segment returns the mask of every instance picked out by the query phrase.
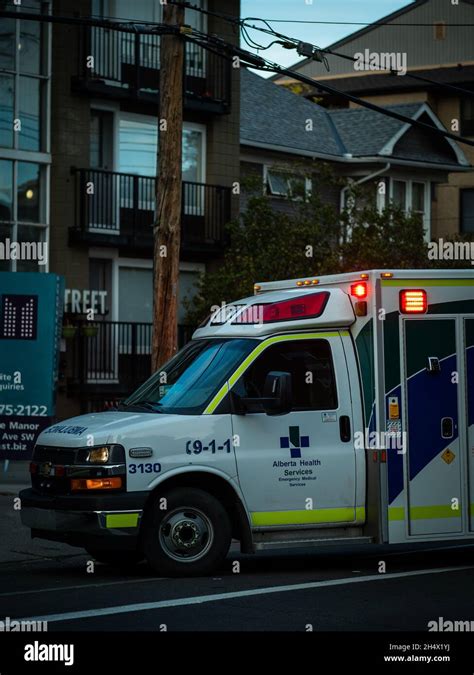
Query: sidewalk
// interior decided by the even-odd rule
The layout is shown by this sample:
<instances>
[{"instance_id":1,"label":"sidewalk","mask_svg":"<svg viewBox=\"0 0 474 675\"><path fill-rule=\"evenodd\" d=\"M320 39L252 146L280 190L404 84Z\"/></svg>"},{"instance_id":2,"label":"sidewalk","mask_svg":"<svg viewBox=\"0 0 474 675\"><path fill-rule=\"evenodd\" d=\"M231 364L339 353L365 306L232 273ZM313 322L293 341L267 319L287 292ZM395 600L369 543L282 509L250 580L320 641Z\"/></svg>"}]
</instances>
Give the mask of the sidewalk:
<instances>
[{"instance_id":1,"label":"sidewalk","mask_svg":"<svg viewBox=\"0 0 474 675\"><path fill-rule=\"evenodd\" d=\"M6 462L4 460L0 462L0 495L15 495L21 490L31 485L29 470L30 461L18 461L10 460L7 471L5 471Z\"/></svg>"},{"instance_id":2,"label":"sidewalk","mask_svg":"<svg viewBox=\"0 0 474 675\"><path fill-rule=\"evenodd\" d=\"M8 471L4 472L4 463L2 460L0 467L0 572L3 564L32 561L42 561L85 554L85 550L64 544L40 539L31 539L30 529L21 524L20 511L16 506L15 499L20 491L30 486L29 462L19 461L10 461Z\"/></svg>"}]
</instances>

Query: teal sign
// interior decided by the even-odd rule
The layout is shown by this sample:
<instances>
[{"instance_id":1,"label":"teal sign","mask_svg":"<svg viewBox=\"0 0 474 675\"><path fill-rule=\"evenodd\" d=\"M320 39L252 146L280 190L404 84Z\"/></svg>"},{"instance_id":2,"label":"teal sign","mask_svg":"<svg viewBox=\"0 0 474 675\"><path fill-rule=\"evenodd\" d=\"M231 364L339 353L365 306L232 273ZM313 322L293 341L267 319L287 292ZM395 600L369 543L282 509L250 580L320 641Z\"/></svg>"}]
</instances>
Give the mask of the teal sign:
<instances>
[{"instance_id":1,"label":"teal sign","mask_svg":"<svg viewBox=\"0 0 474 675\"><path fill-rule=\"evenodd\" d=\"M30 460L36 439L40 432L54 421L55 411L55 397L58 373L59 348L62 320L64 289L64 279L54 274L38 273L0 272L0 459Z\"/></svg>"}]
</instances>

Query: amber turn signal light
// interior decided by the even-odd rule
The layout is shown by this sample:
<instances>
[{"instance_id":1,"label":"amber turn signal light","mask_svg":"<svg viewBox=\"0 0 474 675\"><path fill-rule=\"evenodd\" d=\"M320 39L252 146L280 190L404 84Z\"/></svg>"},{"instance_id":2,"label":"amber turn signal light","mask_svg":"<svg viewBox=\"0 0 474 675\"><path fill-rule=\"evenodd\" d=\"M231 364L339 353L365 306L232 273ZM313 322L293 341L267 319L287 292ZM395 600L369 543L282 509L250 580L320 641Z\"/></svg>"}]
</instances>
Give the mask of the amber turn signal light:
<instances>
[{"instance_id":1,"label":"amber turn signal light","mask_svg":"<svg viewBox=\"0 0 474 675\"><path fill-rule=\"evenodd\" d=\"M122 488L122 477L112 477L108 478L79 479L71 479L71 491L115 489Z\"/></svg>"}]
</instances>

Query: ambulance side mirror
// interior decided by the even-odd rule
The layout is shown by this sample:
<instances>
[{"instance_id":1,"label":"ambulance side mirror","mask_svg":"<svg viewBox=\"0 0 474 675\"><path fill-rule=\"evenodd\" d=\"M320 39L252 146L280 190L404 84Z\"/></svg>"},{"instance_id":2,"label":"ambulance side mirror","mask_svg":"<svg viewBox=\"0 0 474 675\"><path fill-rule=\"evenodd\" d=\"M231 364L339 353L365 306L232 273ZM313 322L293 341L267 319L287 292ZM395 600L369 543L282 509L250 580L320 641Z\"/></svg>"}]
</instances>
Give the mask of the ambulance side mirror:
<instances>
[{"instance_id":1,"label":"ambulance side mirror","mask_svg":"<svg viewBox=\"0 0 474 675\"><path fill-rule=\"evenodd\" d=\"M292 381L291 374L287 372L277 371L272 371L267 374L265 382L262 403L264 410L267 415L278 415L290 413L292 406Z\"/></svg>"}]
</instances>

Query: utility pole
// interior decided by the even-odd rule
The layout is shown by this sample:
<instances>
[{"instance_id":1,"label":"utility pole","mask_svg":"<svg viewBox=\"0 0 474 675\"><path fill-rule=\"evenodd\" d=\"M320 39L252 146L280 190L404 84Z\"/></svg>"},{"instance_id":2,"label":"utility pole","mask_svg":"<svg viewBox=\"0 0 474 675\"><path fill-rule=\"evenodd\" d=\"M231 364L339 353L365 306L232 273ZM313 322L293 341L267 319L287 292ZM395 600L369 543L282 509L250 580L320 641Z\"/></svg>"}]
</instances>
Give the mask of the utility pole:
<instances>
[{"instance_id":1,"label":"utility pole","mask_svg":"<svg viewBox=\"0 0 474 675\"><path fill-rule=\"evenodd\" d=\"M162 34L160 50L160 79L159 138L157 163L158 173L156 184L156 213L154 227L153 321L152 354L152 372L156 372L177 351L178 293L182 198L182 143L183 109L184 43L183 35L178 34ZM163 23L168 26L178 27L184 25L184 7L172 4L163 4Z\"/></svg>"}]
</instances>

